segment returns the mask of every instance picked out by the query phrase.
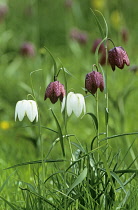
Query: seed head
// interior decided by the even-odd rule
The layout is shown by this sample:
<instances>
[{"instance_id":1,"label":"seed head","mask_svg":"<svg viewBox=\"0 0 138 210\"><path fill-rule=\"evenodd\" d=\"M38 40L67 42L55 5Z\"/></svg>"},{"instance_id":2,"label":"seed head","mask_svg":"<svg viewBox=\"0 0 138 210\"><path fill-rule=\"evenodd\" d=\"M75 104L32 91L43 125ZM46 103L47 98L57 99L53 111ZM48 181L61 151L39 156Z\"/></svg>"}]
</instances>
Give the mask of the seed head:
<instances>
[{"instance_id":1,"label":"seed head","mask_svg":"<svg viewBox=\"0 0 138 210\"><path fill-rule=\"evenodd\" d=\"M63 85L58 81L53 81L55 82L51 82L46 89L44 99L45 101L48 97L52 103L54 104L58 101L58 97L62 103L63 98L65 95L65 90Z\"/></svg>"},{"instance_id":2,"label":"seed head","mask_svg":"<svg viewBox=\"0 0 138 210\"><path fill-rule=\"evenodd\" d=\"M125 50L120 46L118 47L114 47L113 49L109 50L108 55L108 60L111 66L113 71L115 70L115 66L116 66L121 69L123 69L125 64L128 66L130 65L130 62L127 54Z\"/></svg>"}]
</instances>

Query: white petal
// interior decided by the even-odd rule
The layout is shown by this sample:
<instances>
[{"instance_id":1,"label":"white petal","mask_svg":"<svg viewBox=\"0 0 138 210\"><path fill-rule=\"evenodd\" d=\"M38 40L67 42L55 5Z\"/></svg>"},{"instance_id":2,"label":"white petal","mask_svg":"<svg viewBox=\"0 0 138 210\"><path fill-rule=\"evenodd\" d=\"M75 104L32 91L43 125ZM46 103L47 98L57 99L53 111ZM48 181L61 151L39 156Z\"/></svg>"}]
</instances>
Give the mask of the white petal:
<instances>
[{"instance_id":1,"label":"white petal","mask_svg":"<svg viewBox=\"0 0 138 210\"><path fill-rule=\"evenodd\" d=\"M82 112L83 110L85 115L86 112L86 108L84 96L81 94L79 94L79 96L82 106Z\"/></svg>"},{"instance_id":2,"label":"white petal","mask_svg":"<svg viewBox=\"0 0 138 210\"><path fill-rule=\"evenodd\" d=\"M69 117L72 113L72 97L74 94L75 93L72 92L68 93L67 98L67 105L66 103L67 107L67 114Z\"/></svg>"},{"instance_id":3,"label":"white petal","mask_svg":"<svg viewBox=\"0 0 138 210\"><path fill-rule=\"evenodd\" d=\"M75 94L76 99L75 100L73 107L74 114L78 117L79 117L82 112L83 105L82 102L80 95L81 94Z\"/></svg>"},{"instance_id":4,"label":"white petal","mask_svg":"<svg viewBox=\"0 0 138 210\"><path fill-rule=\"evenodd\" d=\"M28 100L28 102L26 112L28 118L32 123L36 117L36 121L38 121L38 112L36 102L32 100Z\"/></svg>"},{"instance_id":5,"label":"white petal","mask_svg":"<svg viewBox=\"0 0 138 210\"><path fill-rule=\"evenodd\" d=\"M85 108L86 110L85 105L84 96L81 94L75 94L76 96L76 103L74 100L73 110L76 116L79 117L81 114L84 109L84 113L85 112Z\"/></svg>"},{"instance_id":6,"label":"white petal","mask_svg":"<svg viewBox=\"0 0 138 210\"><path fill-rule=\"evenodd\" d=\"M66 97L64 95L63 100L61 104L61 111L62 113L65 107Z\"/></svg>"},{"instance_id":7,"label":"white petal","mask_svg":"<svg viewBox=\"0 0 138 210\"><path fill-rule=\"evenodd\" d=\"M36 123L38 120L38 110L37 105L35 101L33 101L33 106L34 114L36 119Z\"/></svg>"},{"instance_id":8,"label":"white petal","mask_svg":"<svg viewBox=\"0 0 138 210\"><path fill-rule=\"evenodd\" d=\"M23 101L18 101L16 105L15 112L15 122L17 117L18 116L19 121L22 121L25 115L26 107L26 100L21 100Z\"/></svg>"}]
</instances>

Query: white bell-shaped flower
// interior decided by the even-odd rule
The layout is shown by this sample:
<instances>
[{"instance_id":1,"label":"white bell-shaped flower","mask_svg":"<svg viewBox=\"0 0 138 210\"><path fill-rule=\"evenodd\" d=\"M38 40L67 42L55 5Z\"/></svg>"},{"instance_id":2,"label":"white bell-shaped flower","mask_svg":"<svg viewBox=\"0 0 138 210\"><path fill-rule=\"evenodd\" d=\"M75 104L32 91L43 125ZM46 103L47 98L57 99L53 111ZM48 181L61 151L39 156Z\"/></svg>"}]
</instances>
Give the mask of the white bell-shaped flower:
<instances>
[{"instance_id":1,"label":"white bell-shaped flower","mask_svg":"<svg viewBox=\"0 0 138 210\"><path fill-rule=\"evenodd\" d=\"M69 94L68 92L66 104L67 111L67 115L70 116L72 113L73 111L74 113L78 118L81 114L83 110L85 114L86 110L86 109L84 97L82 94L77 93L75 94L74 92L70 92ZM65 106L65 100L64 102L65 98L64 100L63 98L62 107L61 111L63 111L63 110Z\"/></svg>"},{"instance_id":2,"label":"white bell-shaped flower","mask_svg":"<svg viewBox=\"0 0 138 210\"><path fill-rule=\"evenodd\" d=\"M36 102L33 100L21 100L23 101L18 101L15 108L15 122L18 116L19 121L22 121L25 115L27 115L28 119L32 122L36 119L37 122L38 120L38 111Z\"/></svg>"}]
</instances>

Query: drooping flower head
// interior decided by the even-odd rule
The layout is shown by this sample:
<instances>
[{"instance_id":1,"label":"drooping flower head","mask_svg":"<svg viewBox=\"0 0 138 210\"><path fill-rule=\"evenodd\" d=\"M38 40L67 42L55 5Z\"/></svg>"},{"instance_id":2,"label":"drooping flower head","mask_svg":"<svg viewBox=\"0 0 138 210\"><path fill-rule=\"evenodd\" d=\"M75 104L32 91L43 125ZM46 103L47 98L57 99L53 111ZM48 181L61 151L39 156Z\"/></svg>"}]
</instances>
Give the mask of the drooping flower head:
<instances>
[{"instance_id":1,"label":"drooping flower head","mask_svg":"<svg viewBox=\"0 0 138 210\"><path fill-rule=\"evenodd\" d=\"M52 103L54 104L58 101L58 97L62 103L63 97L64 97L66 92L65 93L64 85L62 84L58 81L53 81L55 82L51 82L46 89L44 99L45 101L48 97Z\"/></svg>"},{"instance_id":2,"label":"drooping flower head","mask_svg":"<svg viewBox=\"0 0 138 210\"><path fill-rule=\"evenodd\" d=\"M28 118L32 123L36 118L36 121L38 121L38 111L36 102L33 100L21 100L23 101L18 101L15 108L15 122L18 116L19 121L22 121L26 114Z\"/></svg>"},{"instance_id":3,"label":"drooping flower head","mask_svg":"<svg viewBox=\"0 0 138 210\"><path fill-rule=\"evenodd\" d=\"M99 88L102 93L104 89L104 82L102 74L96 71L93 71L91 72L86 75L85 82L86 94L87 92L87 91L91 93L91 94L95 94L96 93L98 88Z\"/></svg>"},{"instance_id":4,"label":"drooping flower head","mask_svg":"<svg viewBox=\"0 0 138 210\"><path fill-rule=\"evenodd\" d=\"M83 110L85 114L86 110L86 109L84 97L82 94L71 92L69 92L67 96L66 109L67 107L67 114L69 117L72 113L73 111L77 118L78 117L81 115L81 114ZM62 109L61 111L63 111L65 107L65 103L63 100Z\"/></svg>"},{"instance_id":5,"label":"drooping flower head","mask_svg":"<svg viewBox=\"0 0 138 210\"><path fill-rule=\"evenodd\" d=\"M25 42L21 45L20 50L20 52L22 56L31 57L33 57L35 54L35 49L33 44L29 42Z\"/></svg>"},{"instance_id":6,"label":"drooping flower head","mask_svg":"<svg viewBox=\"0 0 138 210\"><path fill-rule=\"evenodd\" d=\"M108 60L111 66L113 71L115 70L115 66L116 66L121 69L123 69L125 64L128 66L130 65L130 62L127 54L125 50L120 46L119 47L115 47L112 49L108 51Z\"/></svg>"},{"instance_id":7,"label":"drooping flower head","mask_svg":"<svg viewBox=\"0 0 138 210\"><path fill-rule=\"evenodd\" d=\"M2 22L6 15L8 11L8 6L5 4L1 4L0 7L0 22Z\"/></svg>"},{"instance_id":8,"label":"drooping flower head","mask_svg":"<svg viewBox=\"0 0 138 210\"><path fill-rule=\"evenodd\" d=\"M84 31L82 31L76 28L73 28L70 32L70 38L75 41L76 41L80 44L86 44L86 43L88 39L87 33Z\"/></svg>"},{"instance_id":9,"label":"drooping flower head","mask_svg":"<svg viewBox=\"0 0 138 210\"><path fill-rule=\"evenodd\" d=\"M72 0L65 0L64 6L69 9L70 8L72 7L72 2L73 4Z\"/></svg>"}]
</instances>

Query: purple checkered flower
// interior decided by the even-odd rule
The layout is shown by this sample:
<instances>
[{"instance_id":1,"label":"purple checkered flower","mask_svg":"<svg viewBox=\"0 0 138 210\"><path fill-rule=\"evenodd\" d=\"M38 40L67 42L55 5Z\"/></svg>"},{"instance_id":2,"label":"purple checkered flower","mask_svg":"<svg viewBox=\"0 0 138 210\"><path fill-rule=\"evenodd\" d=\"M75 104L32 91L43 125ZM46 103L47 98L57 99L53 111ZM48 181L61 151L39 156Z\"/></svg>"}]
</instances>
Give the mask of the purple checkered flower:
<instances>
[{"instance_id":1,"label":"purple checkered flower","mask_svg":"<svg viewBox=\"0 0 138 210\"><path fill-rule=\"evenodd\" d=\"M92 94L95 94L96 93L98 88L99 88L102 93L104 89L104 83L102 74L96 71L93 71L89 73L86 75L85 83L86 93L89 92Z\"/></svg>"},{"instance_id":2,"label":"purple checkered flower","mask_svg":"<svg viewBox=\"0 0 138 210\"><path fill-rule=\"evenodd\" d=\"M54 104L58 101L58 97L62 103L63 97L64 97L66 92L65 93L64 85L63 85L58 81L53 81L55 82L51 82L46 89L44 99L45 101L48 97L52 103Z\"/></svg>"},{"instance_id":3,"label":"purple checkered flower","mask_svg":"<svg viewBox=\"0 0 138 210\"><path fill-rule=\"evenodd\" d=\"M111 66L113 71L115 70L115 66L116 66L121 69L123 69L125 64L128 66L130 65L130 62L127 54L125 50L120 46L118 47L114 47L113 49L109 50L108 55L108 60Z\"/></svg>"}]
</instances>

